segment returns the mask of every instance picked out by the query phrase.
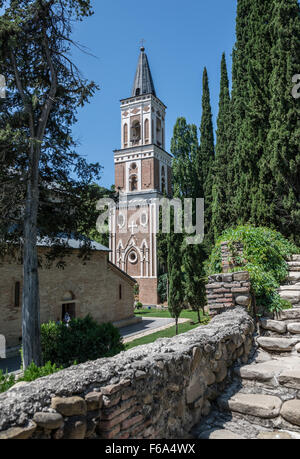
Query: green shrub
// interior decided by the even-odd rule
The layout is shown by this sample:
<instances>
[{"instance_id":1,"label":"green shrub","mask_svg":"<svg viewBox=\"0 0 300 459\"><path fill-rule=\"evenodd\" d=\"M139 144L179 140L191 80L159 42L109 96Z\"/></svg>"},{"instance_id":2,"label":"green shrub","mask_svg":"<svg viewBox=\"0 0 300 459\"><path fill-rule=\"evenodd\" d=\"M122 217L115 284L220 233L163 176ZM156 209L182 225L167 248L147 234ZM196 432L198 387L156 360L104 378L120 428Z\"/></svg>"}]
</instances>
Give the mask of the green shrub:
<instances>
[{"instance_id":1,"label":"green shrub","mask_svg":"<svg viewBox=\"0 0 300 459\"><path fill-rule=\"evenodd\" d=\"M168 274L166 273L167 274L162 274L158 279L158 289L157 287L158 294L162 303L165 303L167 300L168 295L167 291L168 279Z\"/></svg>"},{"instance_id":2,"label":"green shrub","mask_svg":"<svg viewBox=\"0 0 300 459\"><path fill-rule=\"evenodd\" d=\"M5 375L1 369L0 372L0 393L5 392L12 387L15 383L15 376L12 374L8 374L6 371Z\"/></svg>"},{"instance_id":3,"label":"green shrub","mask_svg":"<svg viewBox=\"0 0 300 459\"><path fill-rule=\"evenodd\" d=\"M137 310L139 310L143 309L143 304L141 302L137 302L135 307L136 307Z\"/></svg>"},{"instance_id":4,"label":"green shrub","mask_svg":"<svg viewBox=\"0 0 300 459\"><path fill-rule=\"evenodd\" d=\"M52 364L49 360L44 366L40 367L36 366L33 362L27 367L22 378L21 378L17 381L23 381L30 382L35 380L39 378L47 376L57 372L63 369L63 367L57 367L56 364Z\"/></svg>"},{"instance_id":5,"label":"green shrub","mask_svg":"<svg viewBox=\"0 0 300 459\"><path fill-rule=\"evenodd\" d=\"M50 375L54 373L63 369L63 367L58 367L50 362L48 362L45 366L41 367L37 367L34 363L31 363L24 372L23 376L17 380L16 379L14 374L7 374L9 373L4 374L2 370L0 370L0 393L5 392L15 385L18 382L23 381L30 382L42 377Z\"/></svg>"},{"instance_id":6,"label":"green shrub","mask_svg":"<svg viewBox=\"0 0 300 459\"><path fill-rule=\"evenodd\" d=\"M278 232L267 228L248 225L226 230L217 241L213 249L209 259L206 263L206 272L208 276L217 273L222 272L221 243L227 241L232 256L240 266L234 269L235 271L243 269L249 271L250 275L252 288L255 295L258 308L262 313L266 310L272 312L277 312L287 307L286 303L280 297L276 290L286 279L288 274L288 267L286 259L299 250L296 246L287 240ZM237 259L234 252L234 242L241 242L243 245L243 259Z\"/></svg>"},{"instance_id":7,"label":"green shrub","mask_svg":"<svg viewBox=\"0 0 300 459\"><path fill-rule=\"evenodd\" d=\"M44 362L52 362L59 366L66 367L72 365L75 360L79 364L91 360L95 360L102 357L112 357L125 349L120 336L119 330L110 323L99 324L88 315L84 318L71 320L68 327L63 323L58 324L51 322L42 325L41 330L41 341L43 357Z\"/></svg>"}]
</instances>

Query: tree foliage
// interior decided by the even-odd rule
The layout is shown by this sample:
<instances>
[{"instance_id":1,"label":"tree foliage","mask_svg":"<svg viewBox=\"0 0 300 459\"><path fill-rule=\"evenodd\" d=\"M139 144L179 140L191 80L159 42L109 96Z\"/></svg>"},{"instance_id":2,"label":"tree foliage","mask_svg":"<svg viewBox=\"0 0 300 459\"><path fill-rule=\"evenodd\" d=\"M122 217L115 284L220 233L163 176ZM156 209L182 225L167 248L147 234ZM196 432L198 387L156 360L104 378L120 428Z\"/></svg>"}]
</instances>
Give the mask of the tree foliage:
<instances>
[{"instance_id":1,"label":"tree foliage","mask_svg":"<svg viewBox=\"0 0 300 459\"><path fill-rule=\"evenodd\" d=\"M200 145L196 161L195 160L196 166L197 180L201 185L203 191L203 195L205 202L205 238L204 242L208 249L208 251L214 239L212 224L212 202L213 198L212 194L214 177L213 176L213 172L215 156L214 138L211 106L210 97L209 83L207 69L205 68L203 73L202 90L202 112L200 130Z\"/></svg>"},{"instance_id":2,"label":"tree foliage","mask_svg":"<svg viewBox=\"0 0 300 459\"><path fill-rule=\"evenodd\" d=\"M228 229L217 240L206 266L206 272L208 276L222 271L221 250L221 243L226 241L231 251L232 258L235 258L234 249L234 242L242 243L243 247L243 256L241 260L235 260L239 266L234 270L247 270L250 274L251 284L260 312L269 311L277 311L281 309L283 302L277 292L277 288L287 279L288 271L287 258L299 250L296 246L285 238L279 232L263 227L258 227L247 225Z\"/></svg>"},{"instance_id":3,"label":"tree foliage","mask_svg":"<svg viewBox=\"0 0 300 459\"><path fill-rule=\"evenodd\" d=\"M75 237L82 218L82 198L93 180L99 178L100 164L90 164L76 152L76 142L72 136L72 127L76 120L77 110L88 102L97 89L97 85L85 79L71 59L71 50L76 43L72 42L71 33L74 22L92 14L91 1L79 0L18 0L1 2L6 9L0 20L0 67L7 80L7 94L5 99L1 99L0 132L0 188L0 226L2 246L2 254L22 243L23 253L23 315L22 330L25 368L33 361L39 366L41 362L40 337L38 259L36 245L38 237L56 238L59 232Z\"/></svg>"},{"instance_id":4,"label":"tree foliage","mask_svg":"<svg viewBox=\"0 0 300 459\"><path fill-rule=\"evenodd\" d=\"M229 193L223 211L224 226L250 223L274 228L298 244L300 240L300 167L299 144L300 122L298 100L292 97L293 76L299 73L300 49L300 9L298 0L237 0L236 42L233 52L232 87L227 137L223 139L219 137L217 143L217 156L220 151L228 150L228 164L226 170ZM219 200L222 195L217 188L217 181L215 190L213 218L217 234L221 223Z\"/></svg>"},{"instance_id":5,"label":"tree foliage","mask_svg":"<svg viewBox=\"0 0 300 459\"><path fill-rule=\"evenodd\" d=\"M216 154L213 171L213 189L212 193L213 197L212 208L212 225L215 239L217 239L229 223L230 219L228 210L230 197L230 176L228 166L231 160L229 151L230 143L229 139L230 119L230 101L229 82L226 61L225 53L223 53L221 64L221 77L219 103L219 112L217 122L217 133Z\"/></svg>"}]
</instances>

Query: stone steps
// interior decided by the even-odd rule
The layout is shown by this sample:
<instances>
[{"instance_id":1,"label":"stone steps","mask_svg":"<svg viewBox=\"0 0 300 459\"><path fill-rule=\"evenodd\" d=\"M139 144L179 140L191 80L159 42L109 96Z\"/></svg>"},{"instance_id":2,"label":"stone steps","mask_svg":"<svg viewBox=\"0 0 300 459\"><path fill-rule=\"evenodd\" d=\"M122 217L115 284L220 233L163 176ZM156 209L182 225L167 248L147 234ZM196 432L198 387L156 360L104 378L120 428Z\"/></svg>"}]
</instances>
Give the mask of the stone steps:
<instances>
[{"instance_id":1,"label":"stone steps","mask_svg":"<svg viewBox=\"0 0 300 459\"><path fill-rule=\"evenodd\" d=\"M289 260L291 262L300 262L300 254L296 254L298 255L292 255Z\"/></svg>"},{"instance_id":2,"label":"stone steps","mask_svg":"<svg viewBox=\"0 0 300 459\"><path fill-rule=\"evenodd\" d=\"M299 272L300 270L300 263L294 263L296 262L291 263L290 261L289 266L290 269L288 270L295 272Z\"/></svg>"},{"instance_id":3,"label":"stone steps","mask_svg":"<svg viewBox=\"0 0 300 459\"><path fill-rule=\"evenodd\" d=\"M257 347L250 363L235 368L231 380L227 385L225 391L214 403L213 411L201 425L201 430L197 432L196 438L219 439L300 439L300 255L293 255L288 263L289 268L288 285L283 285L277 290L281 297L291 303L293 307L276 314L274 319L264 318L260 320L260 328L261 335L255 338Z\"/></svg>"},{"instance_id":4,"label":"stone steps","mask_svg":"<svg viewBox=\"0 0 300 459\"><path fill-rule=\"evenodd\" d=\"M277 315L276 320L278 321L282 321L291 320L300 321L300 310L296 308L291 308L293 309L287 309L282 311Z\"/></svg>"},{"instance_id":5,"label":"stone steps","mask_svg":"<svg viewBox=\"0 0 300 459\"><path fill-rule=\"evenodd\" d=\"M221 410L225 410L249 416L266 419L270 419L277 418L281 412L282 402L280 398L275 396L270 395L258 394L246 394L238 392L229 398L222 396L218 399L218 405Z\"/></svg>"},{"instance_id":6,"label":"stone steps","mask_svg":"<svg viewBox=\"0 0 300 459\"><path fill-rule=\"evenodd\" d=\"M298 283L291 285L289 284L280 286L278 289L278 292L287 291L296 291L296 292L300 291L300 283Z\"/></svg>"},{"instance_id":7,"label":"stone steps","mask_svg":"<svg viewBox=\"0 0 300 459\"><path fill-rule=\"evenodd\" d=\"M270 353L285 353L289 352L296 351L295 347L300 341L300 335L298 338L286 337L271 337L261 336L256 339L258 346L259 346L266 351Z\"/></svg>"},{"instance_id":8,"label":"stone steps","mask_svg":"<svg viewBox=\"0 0 300 459\"><path fill-rule=\"evenodd\" d=\"M274 359L264 362L253 364L245 365L239 368L235 369L235 374L241 378L246 383L249 381L255 381L261 383L266 383L275 387L279 387L281 386L293 389L300 390L300 362L299 357L295 356L290 357Z\"/></svg>"},{"instance_id":9,"label":"stone steps","mask_svg":"<svg viewBox=\"0 0 300 459\"><path fill-rule=\"evenodd\" d=\"M246 439L246 438L231 431L226 429L210 429L212 430L205 431L200 434L198 438L200 439L219 440L231 440L238 439L238 440L242 439Z\"/></svg>"},{"instance_id":10,"label":"stone steps","mask_svg":"<svg viewBox=\"0 0 300 459\"><path fill-rule=\"evenodd\" d=\"M263 318L263 319L260 320L260 324L261 326L264 330L268 330L274 332L275 332L280 335L283 334L285 334L287 331L287 324L283 321L268 319Z\"/></svg>"},{"instance_id":11,"label":"stone steps","mask_svg":"<svg viewBox=\"0 0 300 459\"><path fill-rule=\"evenodd\" d=\"M300 303L300 289L299 291L287 290L283 291L279 291L279 294L282 299L289 301L292 305Z\"/></svg>"},{"instance_id":12,"label":"stone steps","mask_svg":"<svg viewBox=\"0 0 300 459\"><path fill-rule=\"evenodd\" d=\"M289 271L289 273L287 279L288 282L295 284L300 282L300 272L298 271Z\"/></svg>"}]
</instances>

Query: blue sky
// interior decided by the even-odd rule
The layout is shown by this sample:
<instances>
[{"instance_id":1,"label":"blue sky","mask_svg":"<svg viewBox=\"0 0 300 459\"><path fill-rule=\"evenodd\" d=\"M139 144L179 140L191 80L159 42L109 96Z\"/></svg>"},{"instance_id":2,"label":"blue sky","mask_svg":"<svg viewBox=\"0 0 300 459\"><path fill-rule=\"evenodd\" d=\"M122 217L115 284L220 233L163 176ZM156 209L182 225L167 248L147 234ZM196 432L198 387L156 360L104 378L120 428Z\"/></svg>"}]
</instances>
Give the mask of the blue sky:
<instances>
[{"instance_id":1,"label":"blue sky","mask_svg":"<svg viewBox=\"0 0 300 459\"><path fill-rule=\"evenodd\" d=\"M177 117L182 116L186 117L188 122L200 126L201 114L201 92L203 67L207 67L209 76L214 122L217 118L220 75L220 64L222 52L226 52L229 70L231 73L231 54L235 39L236 0L153 0L149 2L138 2L131 0L94 0L95 15L75 25L73 38L88 47L96 58L77 52L74 56L85 77L96 81L101 88L90 104L78 112L78 123L74 129L74 135L80 142L79 152L91 162L98 161L104 167L100 184L109 187L114 181L113 150L120 147L120 99L130 96L139 54L140 40L145 38L145 45L158 97L167 105L166 147L169 151L172 133Z\"/></svg>"}]
</instances>

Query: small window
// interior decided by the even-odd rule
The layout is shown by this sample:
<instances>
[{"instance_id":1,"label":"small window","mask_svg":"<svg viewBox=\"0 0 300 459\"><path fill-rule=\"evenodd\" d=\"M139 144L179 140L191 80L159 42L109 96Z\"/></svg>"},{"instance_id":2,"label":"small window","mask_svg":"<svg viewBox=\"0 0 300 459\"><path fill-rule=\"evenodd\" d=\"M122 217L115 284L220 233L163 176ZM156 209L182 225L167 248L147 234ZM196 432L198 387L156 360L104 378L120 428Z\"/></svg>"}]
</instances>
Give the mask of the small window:
<instances>
[{"instance_id":1,"label":"small window","mask_svg":"<svg viewBox=\"0 0 300 459\"><path fill-rule=\"evenodd\" d=\"M124 140L124 146L127 146L128 142L128 126L125 122L124 127L124 134L123 132Z\"/></svg>"},{"instance_id":2,"label":"small window","mask_svg":"<svg viewBox=\"0 0 300 459\"><path fill-rule=\"evenodd\" d=\"M138 96L140 95L140 88L137 88L136 91L135 95Z\"/></svg>"},{"instance_id":3,"label":"small window","mask_svg":"<svg viewBox=\"0 0 300 459\"><path fill-rule=\"evenodd\" d=\"M144 125L145 138L145 142L148 142L149 140L149 121L150 120L146 119Z\"/></svg>"},{"instance_id":4,"label":"small window","mask_svg":"<svg viewBox=\"0 0 300 459\"><path fill-rule=\"evenodd\" d=\"M15 282L14 299L14 306L16 307L20 307L20 282Z\"/></svg>"},{"instance_id":5,"label":"small window","mask_svg":"<svg viewBox=\"0 0 300 459\"><path fill-rule=\"evenodd\" d=\"M120 283L119 288L119 300L123 299L122 298L122 286Z\"/></svg>"}]
</instances>

